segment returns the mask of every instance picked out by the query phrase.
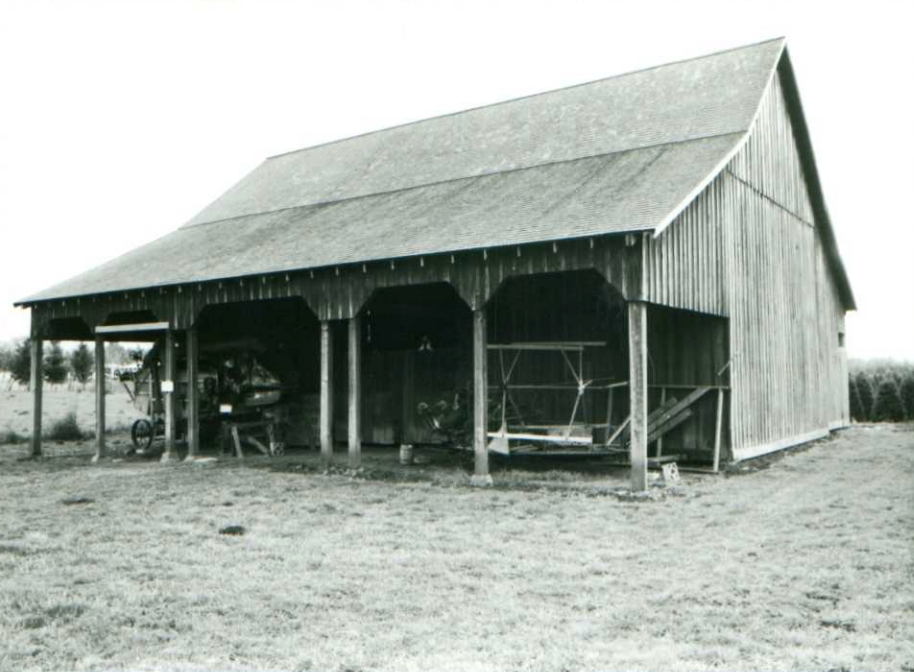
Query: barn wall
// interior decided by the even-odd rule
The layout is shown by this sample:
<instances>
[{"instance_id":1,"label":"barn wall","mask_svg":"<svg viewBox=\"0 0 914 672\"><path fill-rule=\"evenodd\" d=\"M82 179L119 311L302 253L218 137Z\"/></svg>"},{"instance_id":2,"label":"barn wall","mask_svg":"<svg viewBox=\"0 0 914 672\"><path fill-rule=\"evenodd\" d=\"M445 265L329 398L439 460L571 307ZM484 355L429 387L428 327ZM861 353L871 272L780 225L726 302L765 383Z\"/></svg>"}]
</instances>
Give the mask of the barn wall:
<instances>
[{"instance_id":1,"label":"barn wall","mask_svg":"<svg viewBox=\"0 0 914 672\"><path fill-rule=\"evenodd\" d=\"M762 105L756 128L744 147L713 185L722 196L728 280L732 388L731 427L734 455L738 460L825 435L829 429L848 424L846 352L839 345L839 335L844 329L844 311L814 221L779 80L775 78Z\"/></svg>"},{"instance_id":2,"label":"barn wall","mask_svg":"<svg viewBox=\"0 0 914 672\"><path fill-rule=\"evenodd\" d=\"M661 305L723 316L728 314L725 262L724 221L722 217L724 195L716 179L683 211L658 238L647 237L644 248L645 288L646 300Z\"/></svg>"}]
</instances>

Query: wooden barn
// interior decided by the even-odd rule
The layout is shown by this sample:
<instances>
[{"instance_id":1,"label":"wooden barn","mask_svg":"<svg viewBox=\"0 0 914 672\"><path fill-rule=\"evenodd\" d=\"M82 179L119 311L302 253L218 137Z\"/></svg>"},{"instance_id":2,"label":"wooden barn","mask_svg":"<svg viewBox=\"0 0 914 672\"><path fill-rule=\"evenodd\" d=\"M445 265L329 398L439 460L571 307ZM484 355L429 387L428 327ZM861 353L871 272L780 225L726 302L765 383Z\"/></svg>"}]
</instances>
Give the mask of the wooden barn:
<instances>
[{"instance_id":1,"label":"wooden barn","mask_svg":"<svg viewBox=\"0 0 914 672\"><path fill-rule=\"evenodd\" d=\"M331 461L336 438L347 444L349 465L360 465L362 444L401 445L451 441L475 452L475 483L489 482L489 453L593 454L630 464L634 490L646 488L648 463L672 458L711 468L816 439L849 423L844 313L855 308L821 189L799 92L783 38L379 131L269 158L199 214L171 234L17 303L32 314L34 452L40 452L42 340L94 340L102 372L105 339L158 341L162 366L157 382L163 410L166 460L176 457L176 417L185 417L187 454L200 453L201 355L223 343L255 340L286 388L285 443L316 446ZM104 394L99 392L98 455L104 455ZM459 413L449 439L438 424Z\"/></svg>"}]
</instances>

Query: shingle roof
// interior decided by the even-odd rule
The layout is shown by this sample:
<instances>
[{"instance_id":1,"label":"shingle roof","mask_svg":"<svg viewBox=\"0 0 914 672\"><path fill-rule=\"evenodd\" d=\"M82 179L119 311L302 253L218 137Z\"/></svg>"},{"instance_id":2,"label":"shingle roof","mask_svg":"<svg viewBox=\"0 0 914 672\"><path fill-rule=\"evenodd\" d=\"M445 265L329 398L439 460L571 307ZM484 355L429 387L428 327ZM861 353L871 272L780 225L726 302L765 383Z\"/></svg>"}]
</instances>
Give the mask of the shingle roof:
<instances>
[{"instance_id":1,"label":"shingle roof","mask_svg":"<svg viewBox=\"0 0 914 672\"><path fill-rule=\"evenodd\" d=\"M23 301L27 302L373 260L652 229L665 222L722 166L747 132L784 45L781 39L380 131L270 158L179 230Z\"/></svg>"}]
</instances>

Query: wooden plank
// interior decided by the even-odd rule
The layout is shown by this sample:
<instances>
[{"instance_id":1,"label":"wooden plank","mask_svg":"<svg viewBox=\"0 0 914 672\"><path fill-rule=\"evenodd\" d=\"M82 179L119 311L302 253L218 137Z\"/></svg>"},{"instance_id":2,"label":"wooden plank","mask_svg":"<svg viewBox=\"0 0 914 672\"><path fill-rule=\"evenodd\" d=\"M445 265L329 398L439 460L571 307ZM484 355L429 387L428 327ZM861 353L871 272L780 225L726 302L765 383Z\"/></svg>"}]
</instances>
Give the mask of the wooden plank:
<instances>
[{"instance_id":1,"label":"wooden plank","mask_svg":"<svg viewBox=\"0 0 914 672\"><path fill-rule=\"evenodd\" d=\"M693 404L712 388L703 386L698 388L683 399L661 414L651 421L648 428L649 432L667 422L674 417Z\"/></svg>"},{"instance_id":2,"label":"wooden plank","mask_svg":"<svg viewBox=\"0 0 914 672\"><path fill-rule=\"evenodd\" d=\"M649 442L658 440L690 418L695 414L690 408L685 410L649 432Z\"/></svg>"},{"instance_id":3,"label":"wooden plank","mask_svg":"<svg viewBox=\"0 0 914 672\"><path fill-rule=\"evenodd\" d=\"M348 465L350 469L358 469L361 465L361 396L362 392L361 383L361 318L357 315L348 320Z\"/></svg>"},{"instance_id":4,"label":"wooden plank","mask_svg":"<svg viewBox=\"0 0 914 672\"><path fill-rule=\"evenodd\" d=\"M96 451L92 461L97 461L105 456L105 389L106 385L105 374L105 341L100 335L95 337L95 360L94 364L96 415L96 437L95 441Z\"/></svg>"},{"instance_id":5,"label":"wooden plank","mask_svg":"<svg viewBox=\"0 0 914 672\"><path fill-rule=\"evenodd\" d=\"M331 322L323 319L320 324L320 414L319 419L320 427L321 461L325 468L329 466L332 459L333 449L333 347Z\"/></svg>"},{"instance_id":6,"label":"wooden plank","mask_svg":"<svg viewBox=\"0 0 914 672\"><path fill-rule=\"evenodd\" d=\"M656 439L656 453L655 457L659 459L662 455L663 449L663 439L662 435L658 435ZM667 388L662 385L661 390L660 404L661 408L666 404L666 398Z\"/></svg>"},{"instance_id":7,"label":"wooden plank","mask_svg":"<svg viewBox=\"0 0 914 672\"><path fill-rule=\"evenodd\" d=\"M716 472L719 470L719 465L721 445L724 403L724 394L723 390L718 390L717 401L714 448L713 459L713 471Z\"/></svg>"},{"instance_id":8,"label":"wooden plank","mask_svg":"<svg viewBox=\"0 0 914 672\"><path fill-rule=\"evenodd\" d=\"M556 435L550 435L527 433L499 432L487 432L488 438L506 438L510 440L522 440L549 443L584 445L593 445L592 437L580 437Z\"/></svg>"},{"instance_id":9,"label":"wooden plank","mask_svg":"<svg viewBox=\"0 0 914 672\"><path fill-rule=\"evenodd\" d=\"M197 326L192 326L187 329L186 357L187 377L187 386L186 407L188 459L193 459L199 454L200 446L199 407L199 390L198 386L199 368L199 340Z\"/></svg>"},{"instance_id":10,"label":"wooden plank","mask_svg":"<svg viewBox=\"0 0 914 672\"><path fill-rule=\"evenodd\" d=\"M611 435L607 440L604 445L607 446L611 445L624 431L629 425L632 417L628 416Z\"/></svg>"},{"instance_id":11,"label":"wooden plank","mask_svg":"<svg viewBox=\"0 0 914 672\"><path fill-rule=\"evenodd\" d=\"M167 331L169 327L169 322L153 322L149 323L142 323L118 325L102 325L95 328L95 334L127 334L139 332L162 331Z\"/></svg>"},{"instance_id":12,"label":"wooden plank","mask_svg":"<svg viewBox=\"0 0 914 672\"><path fill-rule=\"evenodd\" d=\"M473 310L473 379L474 401L473 415L474 427L474 482L479 485L490 483L487 438L488 407L487 400L487 324L485 307Z\"/></svg>"},{"instance_id":13,"label":"wooden plank","mask_svg":"<svg viewBox=\"0 0 914 672\"><path fill-rule=\"evenodd\" d=\"M32 435L30 441L30 455L37 458L42 452L43 372L43 341L39 338L32 338L30 344L31 371L30 376L30 388L32 395Z\"/></svg>"},{"instance_id":14,"label":"wooden plank","mask_svg":"<svg viewBox=\"0 0 914 672\"><path fill-rule=\"evenodd\" d=\"M631 489L637 492L647 490L647 442L648 437L647 414L647 307L645 303L631 300L628 305L629 378L630 404L631 413L629 450L631 467Z\"/></svg>"},{"instance_id":15,"label":"wooden plank","mask_svg":"<svg viewBox=\"0 0 914 672\"><path fill-rule=\"evenodd\" d=\"M169 329L165 334L164 349L165 381L171 381L171 391L163 390L165 410L165 445L161 461L166 462L178 459L176 448L176 402L175 398L177 389L176 380L176 360L174 330Z\"/></svg>"}]
</instances>

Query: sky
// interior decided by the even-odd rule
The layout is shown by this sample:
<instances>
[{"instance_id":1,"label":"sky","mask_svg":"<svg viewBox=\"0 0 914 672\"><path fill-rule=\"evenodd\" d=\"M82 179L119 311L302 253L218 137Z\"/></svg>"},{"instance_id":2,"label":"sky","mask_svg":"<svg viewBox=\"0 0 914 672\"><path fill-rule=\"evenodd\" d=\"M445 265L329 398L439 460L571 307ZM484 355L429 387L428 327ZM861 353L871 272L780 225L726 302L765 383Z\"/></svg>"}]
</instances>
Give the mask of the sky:
<instances>
[{"instance_id":1,"label":"sky","mask_svg":"<svg viewBox=\"0 0 914 672\"><path fill-rule=\"evenodd\" d=\"M660 1L391 1L273 2L266 0L60 0L0 0L0 342L28 334L28 311L11 307L13 302L95 266L176 229L270 155L398 124L786 35L802 97L827 204L860 310L848 316L847 346L850 357L914 359L914 222L908 200L914 185L914 72L914 3L904 0L869 0L864 2Z\"/></svg>"}]
</instances>

